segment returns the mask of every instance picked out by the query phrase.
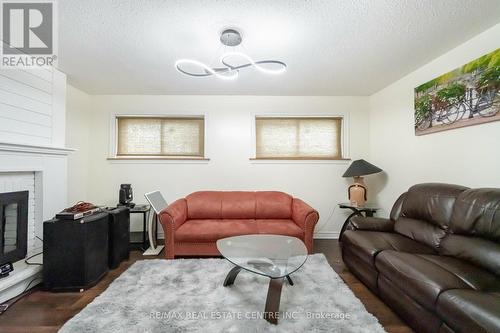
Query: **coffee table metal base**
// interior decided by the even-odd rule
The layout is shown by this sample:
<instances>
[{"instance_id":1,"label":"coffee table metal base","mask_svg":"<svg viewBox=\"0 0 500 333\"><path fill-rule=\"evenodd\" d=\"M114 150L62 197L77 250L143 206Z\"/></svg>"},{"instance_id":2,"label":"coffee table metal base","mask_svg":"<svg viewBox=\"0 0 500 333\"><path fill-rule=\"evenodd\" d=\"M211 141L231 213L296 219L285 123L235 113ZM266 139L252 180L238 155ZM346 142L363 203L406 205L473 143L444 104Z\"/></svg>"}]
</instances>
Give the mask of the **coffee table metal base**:
<instances>
[{"instance_id":1,"label":"coffee table metal base","mask_svg":"<svg viewBox=\"0 0 500 333\"><path fill-rule=\"evenodd\" d=\"M279 312L280 301L283 282L286 279L290 285L294 285L293 281L288 274L286 277L278 278L271 278L269 284L265 308L264 313L264 318L272 324L278 324ZM241 267L235 265L227 275L224 281L223 286L225 287L233 285L236 278L238 274L242 269Z\"/></svg>"},{"instance_id":2,"label":"coffee table metal base","mask_svg":"<svg viewBox=\"0 0 500 333\"><path fill-rule=\"evenodd\" d=\"M283 282L285 278L273 278L275 279L270 279L267 296L265 308L264 313L264 318L272 324L278 324L279 312L280 301Z\"/></svg>"},{"instance_id":3,"label":"coffee table metal base","mask_svg":"<svg viewBox=\"0 0 500 333\"><path fill-rule=\"evenodd\" d=\"M233 267L226 277L224 282L223 285L224 287L229 286L233 284L236 277L241 270L242 268L238 266L234 266L236 267Z\"/></svg>"}]
</instances>

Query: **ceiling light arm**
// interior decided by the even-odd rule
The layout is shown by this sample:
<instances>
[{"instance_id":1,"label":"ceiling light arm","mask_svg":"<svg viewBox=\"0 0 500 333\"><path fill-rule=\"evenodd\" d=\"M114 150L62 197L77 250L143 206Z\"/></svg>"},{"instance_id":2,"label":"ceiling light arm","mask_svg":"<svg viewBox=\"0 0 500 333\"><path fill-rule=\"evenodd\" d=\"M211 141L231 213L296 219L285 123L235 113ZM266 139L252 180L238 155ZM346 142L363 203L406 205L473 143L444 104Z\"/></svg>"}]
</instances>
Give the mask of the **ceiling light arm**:
<instances>
[{"instance_id":1,"label":"ceiling light arm","mask_svg":"<svg viewBox=\"0 0 500 333\"><path fill-rule=\"evenodd\" d=\"M195 60L189 59L182 59L175 62L175 66L178 71L182 73L190 76L199 77L205 77L214 75L221 79L228 80L232 80L238 78L238 72L230 70L224 72L231 75L224 75L220 74L220 71L217 71L209 67L203 63ZM203 68L204 73L194 73L183 70L181 66L182 64L186 64L193 65Z\"/></svg>"},{"instance_id":2,"label":"ceiling light arm","mask_svg":"<svg viewBox=\"0 0 500 333\"><path fill-rule=\"evenodd\" d=\"M262 60L260 61L256 61L252 63L249 63L237 66L233 66L229 64L225 61L221 61L223 64L232 70L237 70L248 67L254 66L254 64L258 64L256 65L263 64L276 64L286 68L287 66L284 62L275 60Z\"/></svg>"},{"instance_id":3,"label":"ceiling light arm","mask_svg":"<svg viewBox=\"0 0 500 333\"><path fill-rule=\"evenodd\" d=\"M240 52L226 52L221 56L220 61L225 67L218 67L212 68L201 62L191 59L183 59L176 61L175 66L178 71L186 75L194 77L206 77L215 76L221 79L228 80L233 80L237 78L241 69L253 67L262 72L268 74L278 74L282 73L286 70L287 66L284 62L276 60L268 60L254 61L251 57L244 53ZM240 33L234 29L227 29L222 32L220 39L223 45L227 46L234 47L240 44L242 40ZM231 65L226 59L233 56L245 59L247 63L235 66ZM197 66L200 70L197 72L192 72L182 68L183 65ZM267 64L278 65L279 69L269 69L262 66Z\"/></svg>"},{"instance_id":4,"label":"ceiling light arm","mask_svg":"<svg viewBox=\"0 0 500 333\"><path fill-rule=\"evenodd\" d=\"M286 70L287 66L284 62L276 60L267 60L255 61L249 56L241 52L228 52L224 54L220 58L221 63L231 69L236 70L252 66L262 72L270 74L277 74L282 73ZM235 56L245 58L249 63L237 66L233 66L228 63L226 59L232 56ZM262 64L271 64L280 65L281 68L273 70L268 69L260 66Z\"/></svg>"}]
</instances>

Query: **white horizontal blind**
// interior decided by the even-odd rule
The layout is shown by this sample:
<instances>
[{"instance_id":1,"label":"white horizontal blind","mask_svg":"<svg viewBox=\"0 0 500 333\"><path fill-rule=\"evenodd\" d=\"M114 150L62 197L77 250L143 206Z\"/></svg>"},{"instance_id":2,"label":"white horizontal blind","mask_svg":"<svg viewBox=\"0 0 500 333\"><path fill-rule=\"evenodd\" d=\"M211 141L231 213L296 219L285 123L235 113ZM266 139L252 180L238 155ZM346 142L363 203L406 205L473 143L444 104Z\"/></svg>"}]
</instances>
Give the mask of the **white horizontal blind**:
<instances>
[{"instance_id":1,"label":"white horizontal blind","mask_svg":"<svg viewBox=\"0 0 500 333\"><path fill-rule=\"evenodd\" d=\"M256 158L267 159L342 159L341 142L341 138L342 118L335 117L256 117Z\"/></svg>"},{"instance_id":2,"label":"white horizontal blind","mask_svg":"<svg viewBox=\"0 0 500 333\"><path fill-rule=\"evenodd\" d=\"M139 156L204 157L204 117L177 117L173 118L161 117L117 117L118 135L117 156Z\"/></svg>"}]
</instances>

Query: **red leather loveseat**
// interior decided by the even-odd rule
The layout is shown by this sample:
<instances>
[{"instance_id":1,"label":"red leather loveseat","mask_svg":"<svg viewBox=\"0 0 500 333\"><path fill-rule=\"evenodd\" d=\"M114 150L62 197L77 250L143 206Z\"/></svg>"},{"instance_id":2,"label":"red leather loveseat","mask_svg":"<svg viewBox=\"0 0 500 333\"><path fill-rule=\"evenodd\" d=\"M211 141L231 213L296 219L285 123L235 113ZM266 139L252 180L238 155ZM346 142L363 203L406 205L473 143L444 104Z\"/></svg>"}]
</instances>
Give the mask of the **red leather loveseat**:
<instances>
[{"instance_id":1,"label":"red leather loveseat","mask_svg":"<svg viewBox=\"0 0 500 333\"><path fill-rule=\"evenodd\" d=\"M310 254L313 248L313 236L314 228L319 218L318 212L301 200L282 192L268 191L252 192L198 191L172 203L160 213L160 219L165 235L165 257L171 259L177 256L187 256L192 255L201 256L205 255L209 256L220 255L216 246L216 241L221 238L249 234L276 234L293 236L303 240Z\"/></svg>"}]
</instances>

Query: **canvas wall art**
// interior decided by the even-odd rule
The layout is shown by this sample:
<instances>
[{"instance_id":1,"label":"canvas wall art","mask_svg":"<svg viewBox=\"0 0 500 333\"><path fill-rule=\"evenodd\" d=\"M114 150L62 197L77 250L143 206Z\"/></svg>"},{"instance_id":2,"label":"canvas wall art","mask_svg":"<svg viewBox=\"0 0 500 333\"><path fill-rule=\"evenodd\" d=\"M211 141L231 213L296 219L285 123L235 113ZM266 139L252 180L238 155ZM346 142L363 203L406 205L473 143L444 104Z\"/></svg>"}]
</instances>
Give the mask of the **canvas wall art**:
<instances>
[{"instance_id":1,"label":"canvas wall art","mask_svg":"<svg viewBox=\"0 0 500 333\"><path fill-rule=\"evenodd\" d=\"M414 94L415 116L415 135L423 135L446 130L500 120L500 48L415 88Z\"/></svg>"}]
</instances>

